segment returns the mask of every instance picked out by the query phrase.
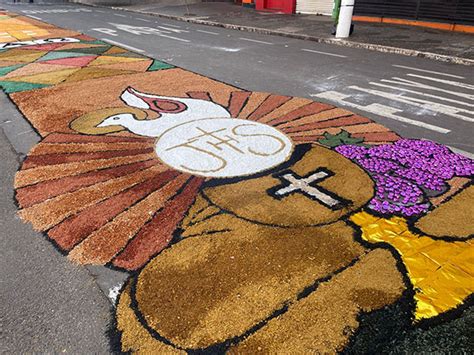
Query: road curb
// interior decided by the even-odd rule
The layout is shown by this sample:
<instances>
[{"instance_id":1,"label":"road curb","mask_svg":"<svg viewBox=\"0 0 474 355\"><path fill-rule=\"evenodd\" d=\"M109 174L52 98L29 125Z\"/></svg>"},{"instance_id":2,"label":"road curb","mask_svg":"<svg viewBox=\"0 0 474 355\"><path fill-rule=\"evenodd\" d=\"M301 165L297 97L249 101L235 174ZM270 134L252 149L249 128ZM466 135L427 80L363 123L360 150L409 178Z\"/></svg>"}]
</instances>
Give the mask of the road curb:
<instances>
[{"instance_id":1,"label":"road curb","mask_svg":"<svg viewBox=\"0 0 474 355\"><path fill-rule=\"evenodd\" d=\"M251 32L297 39L342 46L353 48L358 48L387 53L397 54L407 56L425 58L438 61L469 66L474 66L474 60L465 58L409 49L366 43L350 41L339 39L306 35L274 30L250 26L238 25L222 23L196 18L190 18L183 16L178 16L160 13L136 10L110 6L111 7L87 4L84 5L95 7L110 8L116 10L142 14L185 22L242 31L247 32Z\"/></svg>"}]
</instances>

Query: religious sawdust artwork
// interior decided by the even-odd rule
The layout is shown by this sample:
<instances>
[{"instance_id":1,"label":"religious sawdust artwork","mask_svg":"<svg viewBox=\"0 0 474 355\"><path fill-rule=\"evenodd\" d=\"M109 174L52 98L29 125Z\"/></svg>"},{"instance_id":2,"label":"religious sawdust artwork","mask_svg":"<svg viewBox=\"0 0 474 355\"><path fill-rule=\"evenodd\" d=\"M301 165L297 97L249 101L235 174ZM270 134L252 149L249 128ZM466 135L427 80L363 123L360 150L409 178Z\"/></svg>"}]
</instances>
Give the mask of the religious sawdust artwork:
<instances>
[{"instance_id":1,"label":"religious sawdust artwork","mask_svg":"<svg viewBox=\"0 0 474 355\"><path fill-rule=\"evenodd\" d=\"M473 184L474 162L432 141L403 138L369 119L331 105L302 98L246 91L71 31L61 29L3 11L0 20L9 37L0 48L0 86L43 139L28 154L16 176L15 187L20 217L44 235L74 263L100 265L130 272L114 310L119 351L143 353L182 353L204 350L213 353L327 353L358 350L375 351L409 329L426 329L457 317L472 303L473 281L474 188Z\"/></svg>"}]
</instances>

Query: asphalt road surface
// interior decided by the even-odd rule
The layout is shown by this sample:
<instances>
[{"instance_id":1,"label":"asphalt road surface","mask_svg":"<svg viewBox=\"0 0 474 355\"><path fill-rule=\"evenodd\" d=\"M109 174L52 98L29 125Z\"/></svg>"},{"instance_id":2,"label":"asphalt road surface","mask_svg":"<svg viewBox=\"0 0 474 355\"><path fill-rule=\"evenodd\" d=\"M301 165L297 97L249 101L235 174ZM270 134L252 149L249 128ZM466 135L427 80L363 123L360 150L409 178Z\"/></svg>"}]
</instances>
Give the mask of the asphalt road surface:
<instances>
[{"instance_id":1,"label":"asphalt road surface","mask_svg":"<svg viewBox=\"0 0 474 355\"><path fill-rule=\"evenodd\" d=\"M0 129L0 247L2 251L0 259L1 280L0 285L0 353L4 354L11 353L108 353L109 343L106 332L110 318L111 305L94 280L85 268L72 264L52 246L50 242L40 234L33 231L30 226L22 222L16 215L17 210L13 198L13 179L19 164L18 157L10 145L6 137ZM5 103L0 96L0 106L5 114Z\"/></svg>"},{"instance_id":2,"label":"asphalt road surface","mask_svg":"<svg viewBox=\"0 0 474 355\"><path fill-rule=\"evenodd\" d=\"M343 107L371 118L405 137L424 138L443 143L468 155L474 153L474 144L472 140L472 125L474 121L474 77L472 67L438 62L425 59L317 43L306 41L199 25L111 9L87 7L73 4L41 6L22 4L4 4L5 8L61 27L70 28L187 69L249 90L274 92L285 95L311 98Z\"/></svg>"}]
</instances>

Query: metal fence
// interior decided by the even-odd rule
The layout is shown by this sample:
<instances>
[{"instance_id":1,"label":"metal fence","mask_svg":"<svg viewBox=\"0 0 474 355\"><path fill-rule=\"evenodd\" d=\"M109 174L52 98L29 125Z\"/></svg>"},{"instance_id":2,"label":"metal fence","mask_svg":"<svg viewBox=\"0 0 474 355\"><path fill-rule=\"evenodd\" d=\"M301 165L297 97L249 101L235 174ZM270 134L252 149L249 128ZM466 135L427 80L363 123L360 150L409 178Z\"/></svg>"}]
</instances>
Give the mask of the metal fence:
<instances>
[{"instance_id":1,"label":"metal fence","mask_svg":"<svg viewBox=\"0 0 474 355\"><path fill-rule=\"evenodd\" d=\"M469 24L474 25L474 0L356 0L355 5L354 14L362 16L372 16L421 20L454 23Z\"/></svg>"}]
</instances>

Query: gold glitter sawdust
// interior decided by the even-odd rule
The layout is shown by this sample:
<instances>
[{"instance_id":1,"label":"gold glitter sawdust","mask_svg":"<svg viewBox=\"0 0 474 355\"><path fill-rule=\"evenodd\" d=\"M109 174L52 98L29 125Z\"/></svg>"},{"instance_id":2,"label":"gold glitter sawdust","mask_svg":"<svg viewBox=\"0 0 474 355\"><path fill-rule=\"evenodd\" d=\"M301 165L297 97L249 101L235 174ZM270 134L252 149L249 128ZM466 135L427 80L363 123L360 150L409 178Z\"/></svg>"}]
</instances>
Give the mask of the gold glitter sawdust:
<instances>
[{"instance_id":1,"label":"gold glitter sawdust","mask_svg":"<svg viewBox=\"0 0 474 355\"><path fill-rule=\"evenodd\" d=\"M364 249L352 239L352 228L341 222L321 227L293 228L281 228L260 226L226 214L220 214L202 221L193 227L204 231L201 235L187 238L167 249L147 264L138 277L135 296L140 310L151 328L182 348L204 348L242 334L280 308L289 300L294 300L303 289L313 283L315 279L324 277L345 266L364 253ZM182 225L185 231L189 226ZM217 229L223 232L211 232Z\"/></svg>"},{"instance_id":2,"label":"gold glitter sawdust","mask_svg":"<svg viewBox=\"0 0 474 355\"><path fill-rule=\"evenodd\" d=\"M268 190L282 184L280 178L268 175L255 179L250 179L231 184L227 184L207 189L203 192L213 203L221 208L232 212L242 218L262 223L283 226L306 226L332 222L338 220L342 216L363 206L373 195L373 182L366 172L341 155L329 149L315 144L302 158L291 167L292 171L302 177L312 173L321 167L327 167L334 175L318 183L318 186L336 194L341 198L350 202L341 208L334 210L300 193L290 194L281 199L277 199L267 193Z\"/></svg>"},{"instance_id":3,"label":"gold glitter sawdust","mask_svg":"<svg viewBox=\"0 0 474 355\"><path fill-rule=\"evenodd\" d=\"M270 321L261 329L230 349L229 354L251 354L262 353L269 354L312 354L332 353L342 350L347 343L350 336L358 326L357 318L361 312L370 312L392 303L398 299L404 290L402 277L396 266L396 261L388 250L376 249L365 255L353 266L343 271L317 287L316 291L304 298L290 305L288 311Z\"/></svg>"},{"instance_id":4,"label":"gold glitter sawdust","mask_svg":"<svg viewBox=\"0 0 474 355\"><path fill-rule=\"evenodd\" d=\"M416 222L415 226L423 232L429 235L439 237L450 237L467 238L474 235L474 184L463 190L448 201L441 204L437 208L421 218Z\"/></svg>"},{"instance_id":5,"label":"gold glitter sawdust","mask_svg":"<svg viewBox=\"0 0 474 355\"><path fill-rule=\"evenodd\" d=\"M157 340L145 329L138 319L131 307L130 286L128 284L121 293L119 302L116 310L117 328L121 333L121 350L124 352L132 352L135 354L161 354L165 355L178 354L187 354L183 351L180 351Z\"/></svg>"},{"instance_id":6,"label":"gold glitter sawdust","mask_svg":"<svg viewBox=\"0 0 474 355\"><path fill-rule=\"evenodd\" d=\"M124 130L125 128L119 125L115 126L97 127L97 125L104 121L108 117L119 114L129 113L134 115L137 120L142 120L146 119L147 115L146 111L125 106L119 107L101 109L88 113L77 118L71 122L70 127L73 130L80 133L92 135L97 135L118 132Z\"/></svg>"}]
</instances>

